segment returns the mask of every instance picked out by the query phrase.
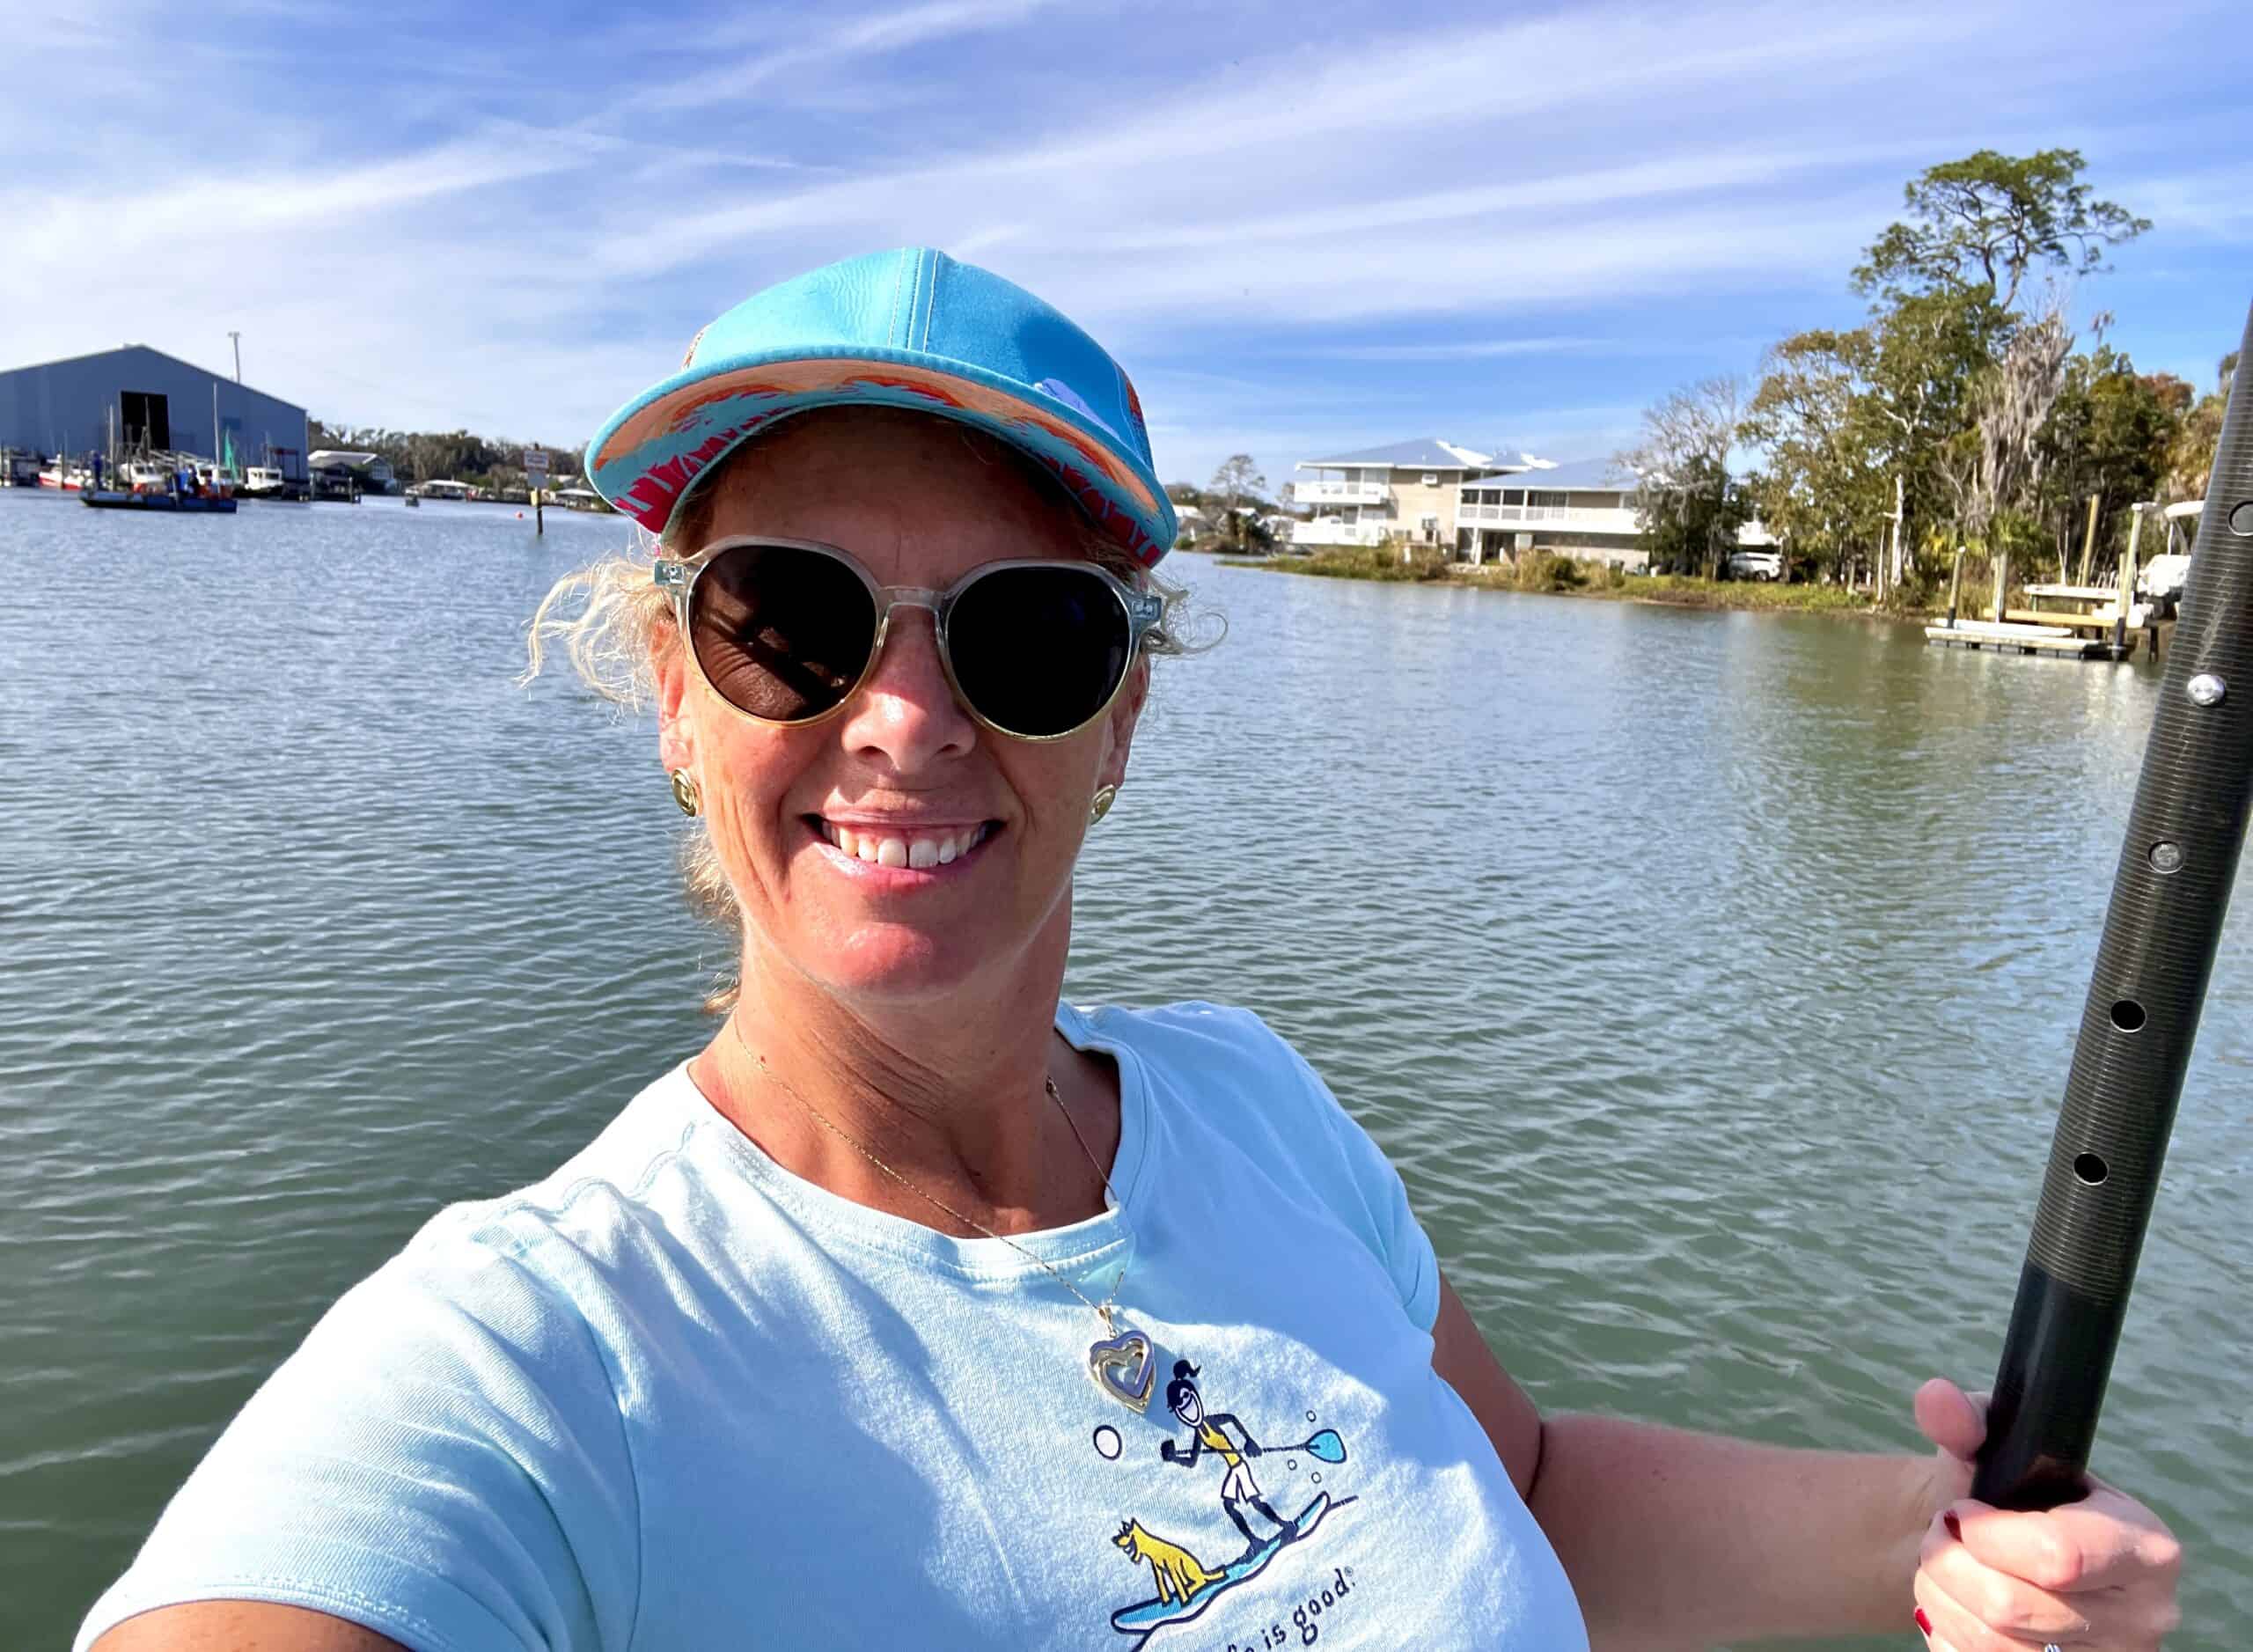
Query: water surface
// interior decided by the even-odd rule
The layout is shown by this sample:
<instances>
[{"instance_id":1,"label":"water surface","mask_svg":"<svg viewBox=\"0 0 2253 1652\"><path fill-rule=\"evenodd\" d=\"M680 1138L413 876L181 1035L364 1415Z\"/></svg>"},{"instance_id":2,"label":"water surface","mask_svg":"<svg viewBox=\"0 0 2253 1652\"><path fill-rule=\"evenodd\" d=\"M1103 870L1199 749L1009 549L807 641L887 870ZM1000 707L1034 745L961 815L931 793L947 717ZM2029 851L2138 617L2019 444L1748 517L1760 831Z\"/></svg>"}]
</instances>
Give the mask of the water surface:
<instances>
[{"instance_id":1,"label":"water surface","mask_svg":"<svg viewBox=\"0 0 2253 1652\"><path fill-rule=\"evenodd\" d=\"M1992 1372L2158 681L2153 671L1928 651L1915 630L1827 618L1712 614L1571 600L1294 579L1178 557L1168 566L1232 625L1216 652L1162 665L1127 788L1084 858L1070 994L1140 1004L1194 995L1251 1004L1295 1040L1398 1160L1451 1274L1506 1362L1546 1408L1603 1408L1789 1443L1916 1450L1907 1396L1936 1371L1983 1385ZM16 492L0 506L0 1315L9 1406L0 1414L0 1646L59 1645L227 1417L329 1303L442 1205L538 1178L705 1032L696 1002L726 950L682 908L670 859L679 829L646 723L615 718L558 680L516 688L523 620L554 575L624 538L616 520L551 514L544 540L503 508L246 506L234 519L145 520ZM2227 936L2097 1453L2098 1471L2147 1496L2193 1546L2183 1648L2242 1646L2253 1628L2253 1347L2245 1285L2253 963L2242 920Z\"/></svg>"}]
</instances>

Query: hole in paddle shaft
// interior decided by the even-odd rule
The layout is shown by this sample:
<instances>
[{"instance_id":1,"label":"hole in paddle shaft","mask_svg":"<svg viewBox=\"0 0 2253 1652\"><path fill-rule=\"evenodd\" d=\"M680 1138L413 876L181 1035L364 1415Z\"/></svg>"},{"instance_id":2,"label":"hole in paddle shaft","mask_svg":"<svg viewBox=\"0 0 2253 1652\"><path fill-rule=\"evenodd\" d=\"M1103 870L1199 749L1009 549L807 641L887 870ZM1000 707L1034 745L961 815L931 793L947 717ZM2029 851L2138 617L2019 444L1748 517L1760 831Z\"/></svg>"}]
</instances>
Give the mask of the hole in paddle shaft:
<instances>
[{"instance_id":1,"label":"hole in paddle shaft","mask_svg":"<svg viewBox=\"0 0 2253 1652\"><path fill-rule=\"evenodd\" d=\"M2076 1157L2073 1167L2077 1178L2084 1184L2090 1186L2100 1186L2107 1179L2110 1169L2103 1157L2095 1153L2084 1152Z\"/></svg>"},{"instance_id":2,"label":"hole in paddle shaft","mask_svg":"<svg viewBox=\"0 0 2253 1652\"><path fill-rule=\"evenodd\" d=\"M2146 1013L2140 1003L2132 999L2125 999L2113 1002L2110 1014L2112 1024L2122 1032L2133 1032L2140 1030L2146 1024Z\"/></svg>"}]
</instances>

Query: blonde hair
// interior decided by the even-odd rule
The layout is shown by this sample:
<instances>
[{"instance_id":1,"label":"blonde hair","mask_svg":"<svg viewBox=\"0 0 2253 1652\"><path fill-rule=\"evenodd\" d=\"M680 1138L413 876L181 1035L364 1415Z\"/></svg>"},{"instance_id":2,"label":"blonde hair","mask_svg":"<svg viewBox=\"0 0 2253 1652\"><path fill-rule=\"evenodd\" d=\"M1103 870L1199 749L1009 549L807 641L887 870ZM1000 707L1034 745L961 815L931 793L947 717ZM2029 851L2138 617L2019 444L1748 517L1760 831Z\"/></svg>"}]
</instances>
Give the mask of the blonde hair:
<instances>
[{"instance_id":1,"label":"blonde hair","mask_svg":"<svg viewBox=\"0 0 2253 1652\"><path fill-rule=\"evenodd\" d=\"M555 581L528 622L527 667L517 680L527 685L547 667L551 649L559 650L583 686L624 710L639 710L655 695L657 651L677 638L673 597L653 581L653 564L660 555L694 562L701 554L718 499L717 481L749 450L746 444L701 473L661 536L636 527L630 550L613 553ZM1216 615L1200 615L1184 625L1185 591L1155 575L1086 518L1053 477L1017 450L979 430L964 427L959 433L982 462L1008 461L1059 503L1075 526L1074 550L1137 589L1156 593L1165 603L1161 620L1144 636L1147 654L1173 656L1201 651L1217 644L1225 629ZM709 835L699 819L682 841L679 864L690 906L740 945L745 921ZM732 1009L740 988L737 965L731 962L703 1000L707 1012L723 1016ZM1209 636L1201 634L1207 618L1218 628Z\"/></svg>"}]
</instances>

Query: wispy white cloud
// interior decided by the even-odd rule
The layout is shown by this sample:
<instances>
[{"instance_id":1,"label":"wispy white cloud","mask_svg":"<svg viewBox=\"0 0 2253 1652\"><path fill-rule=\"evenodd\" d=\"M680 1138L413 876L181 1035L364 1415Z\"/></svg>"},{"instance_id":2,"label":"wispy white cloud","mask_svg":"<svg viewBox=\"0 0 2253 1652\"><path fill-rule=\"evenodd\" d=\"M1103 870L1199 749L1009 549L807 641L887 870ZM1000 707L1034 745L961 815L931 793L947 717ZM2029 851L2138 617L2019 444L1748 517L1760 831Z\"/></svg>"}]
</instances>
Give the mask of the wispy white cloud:
<instances>
[{"instance_id":1,"label":"wispy white cloud","mask_svg":"<svg viewBox=\"0 0 2253 1652\"><path fill-rule=\"evenodd\" d=\"M1890 54L1915 42L1927 51L1974 27L1970 10L1903 10L1786 29L1780 15L1751 18L1718 39L1707 18L1687 12L1670 19L1604 11L1428 36L1369 52L1299 48L1264 71L1183 86L1149 110L1091 127L1081 110L1057 131L930 164L882 170L818 188L712 207L669 224L664 255L683 263L754 238L879 222L956 217L1005 188L1019 198L1053 179L1049 206L1085 228L1069 245L1090 252L1159 253L1225 245L1233 238L1326 232L1333 239L1450 218L1653 195L1772 183L1787 173L1843 158L1836 151L1800 160L1792 149L1743 146L1693 158L1661 158L1549 180L1524 163L1545 121L1567 110L1581 117L1664 92L1681 99L1725 85L1733 103L1749 81L1816 69L1842 85L1884 77ZM1296 193L1286 214L1208 211L1204 222L1166 226L1149 206L1179 197L1179 166L1203 163ZM1464 107L1479 112L1447 145L1435 136L1435 113ZM1899 156L1911 140L1897 136L1853 150L1857 159ZM1411 186L1399 200L1355 200L1357 187Z\"/></svg>"},{"instance_id":2,"label":"wispy white cloud","mask_svg":"<svg viewBox=\"0 0 2253 1652\"><path fill-rule=\"evenodd\" d=\"M635 91L613 109L611 114L657 114L705 108L751 96L789 78L833 70L854 59L902 52L940 40L1007 27L1024 21L1057 0L924 0L921 4L844 18L810 36L804 27L808 12L794 12L755 28L758 47L725 64L673 78L659 79ZM708 38L701 42L708 51L716 44Z\"/></svg>"},{"instance_id":3,"label":"wispy white cloud","mask_svg":"<svg viewBox=\"0 0 2253 1652\"><path fill-rule=\"evenodd\" d=\"M2253 236L2253 164L2233 157L2216 165L2192 165L2130 180L2119 192L2136 202L2139 210L2169 227L2169 232L2241 246Z\"/></svg>"},{"instance_id":4,"label":"wispy white cloud","mask_svg":"<svg viewBox=\"0 0 2253 1652\"><path fill-rule=\"evenodd\" d=\"M540 133L504 127L395 158L318 171L271 168L246 174L198 173L135 191L30 202L21 182L12 193L27 220L21 250L33 257L84 259L114 255L155 242L175 247L186 240L230 240L345 218L425 206L449 197L573 172L618 147L613 141L583 135ZM9 197L0 197L0 211L8 210Z\"/></svg>"}]
</instances>

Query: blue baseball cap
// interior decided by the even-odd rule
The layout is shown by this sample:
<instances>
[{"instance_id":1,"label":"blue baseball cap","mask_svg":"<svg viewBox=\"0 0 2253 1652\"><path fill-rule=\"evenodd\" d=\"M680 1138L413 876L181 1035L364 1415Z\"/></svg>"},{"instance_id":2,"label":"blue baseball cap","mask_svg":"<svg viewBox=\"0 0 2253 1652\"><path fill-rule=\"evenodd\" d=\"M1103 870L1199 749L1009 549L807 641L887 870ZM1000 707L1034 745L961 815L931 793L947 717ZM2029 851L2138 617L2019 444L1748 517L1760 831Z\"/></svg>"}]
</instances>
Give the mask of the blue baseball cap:
<instances>
[{"instance_id":1,"label":"blue baseball cap","mask_svg":"<svg viewBox=\"0 0 2253 1652\"><path fill-rule=\"evenodd\" d=\"M837 261L756 293L706 326L691 342L682 370L627 403L605 423L587 449L586 474L601 496L652 532L663 532L698 474L780 420L816 407L868 404L921 410L986 430L1040 461L1096 524L1148 567L1171 549L1178 529L1174 509L1156 478L1138 396L1123 369L1078 326L1028 291L987 271L928 248L906 248Z\"/></svg>"}]
</instances>

